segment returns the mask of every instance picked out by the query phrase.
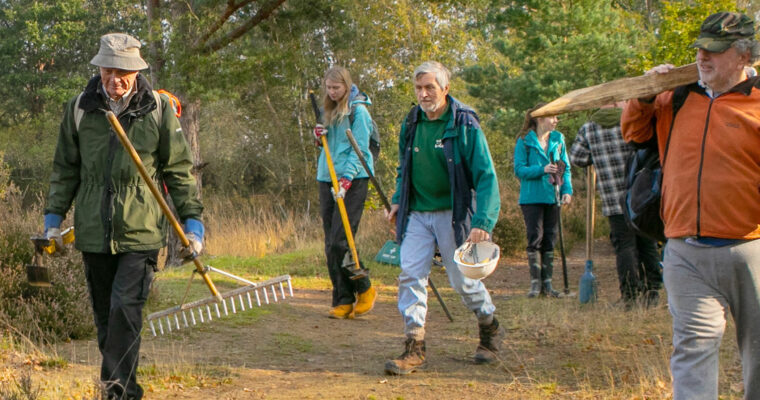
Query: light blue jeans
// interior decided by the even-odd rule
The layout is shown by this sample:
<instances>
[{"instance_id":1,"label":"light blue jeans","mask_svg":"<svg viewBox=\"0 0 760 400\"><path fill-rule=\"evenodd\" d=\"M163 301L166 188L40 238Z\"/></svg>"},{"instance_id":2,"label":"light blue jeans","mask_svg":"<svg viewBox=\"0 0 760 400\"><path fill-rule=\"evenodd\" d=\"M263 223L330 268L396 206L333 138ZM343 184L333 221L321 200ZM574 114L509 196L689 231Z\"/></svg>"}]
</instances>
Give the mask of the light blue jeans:
<instances>
[{"instance_id":1,"label":"light blue jeans","mask_svg":"<svg viewBox=\"0 0 760 400\"><path fill-rule=\"evenodd\" d=\"M406 336L423 341L425 332L424 328L427 310L427 282L435 249L437 243L452 288L461 295L465 306L476 313L479 321L490 319L496 309L485 286L481 281L468 278L463 275L453 261L456 245L452 223L452 210L430 212L411 212L404 237L400 247L400 259L401 273L399 277L398 308L404 319Z\"/></svg>"},{"instance_id":2,"label":"light blue jeans","mask_svg":"<svg viewBox=\"0 0 760 400\"><path fill-rule=\"evenodd\" d=\"M667 244L664 257L664 279L670 311L673 318L673 341L674 349L671 359L671 372L673 376L673 400L714 400L718 398L719 348L725 330L726 315L730 312L735 322L738 345L742 361L745 399L760 399L760 240L749 241L734 245L719 247L696 247L680 239L670 239Z\"/></svg>"}]
</instances>

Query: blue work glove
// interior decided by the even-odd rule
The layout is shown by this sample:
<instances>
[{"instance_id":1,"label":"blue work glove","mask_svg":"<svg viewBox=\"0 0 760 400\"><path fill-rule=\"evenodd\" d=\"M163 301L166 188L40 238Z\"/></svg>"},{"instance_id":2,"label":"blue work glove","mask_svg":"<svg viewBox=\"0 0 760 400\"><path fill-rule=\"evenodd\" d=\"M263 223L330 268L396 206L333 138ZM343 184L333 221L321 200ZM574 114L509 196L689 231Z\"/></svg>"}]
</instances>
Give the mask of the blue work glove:
<instances>
[{"instance_id":1,"label":"blue work glove","mask_svg":"<svg viewBox=\"0 0 760 400\"><path fill-rule=\"evenodd\" d=\"M57 250L63 249L63 241L61 233L60 226L63 220L62 216L55 214L49 213L44 215L44 235L46 239L53 239Z\"/></svg>"},{"instance_id":2,"label":"blue work glove","mask_svg":"<svg viewBox=\"0 0 760 400\"><path fill-rule=\"evenodd\" d=\"M185 259L192 259L193 253L196 255L200 254L203 248L203 240L205 232L205 227L201 221L193 218L189 218L185 220L184 232L191 246L183 248L180 252L180 256Z\"/></svg>"}]
</instances>

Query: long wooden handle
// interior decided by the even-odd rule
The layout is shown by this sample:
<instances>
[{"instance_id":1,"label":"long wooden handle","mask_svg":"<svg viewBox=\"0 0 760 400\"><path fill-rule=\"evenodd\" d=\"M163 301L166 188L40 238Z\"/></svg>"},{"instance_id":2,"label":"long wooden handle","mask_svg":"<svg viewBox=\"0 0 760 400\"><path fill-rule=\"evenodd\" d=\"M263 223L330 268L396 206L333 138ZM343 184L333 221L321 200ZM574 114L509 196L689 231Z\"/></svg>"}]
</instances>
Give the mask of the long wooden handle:
<instances>
[{"instance_id":1,"label":"long wooden handle","mask_svg":"<svg viewBox=\"0 0 760 400\"><path fill-rule=\"evenodd\" d=\"M695 82L699 79L699 75L696 63L692 63L674 69L664 74L656 74L618 79L605 83L572 91L556 99L531 113L532 117L541 117L561 114L574 111L588 110L619 101L635 98L646 98L677 87ZM760 66L760 60L754 64Z\"/></svg>"},{"instance_id":2,"label":"long wooden handle","mask_svg":"<svg viewBox=\"0 0 760 400\"><path fill-rule=\"evenodd\" d=\"M586 259L590 260L593 253L593 241L595 217L595 170L593 165L589 165L587 168L587 201L586 214L587 212L586 221Z\"/></svg>"},{"instance_id":3,"label":"long wooden handle","mask_svg":"<svg viewBox=\"0 0 760 400\"><path fill-rule=\"evenodd\" d=\"M352 255L355 267L356 270L360 269L358 254L349 221L343 198L337 196L340 188L337 176L335 172L334 166L328 144L326 135L322 135L321 139L326 161L331 179L334 192L336 195L336 202L338 206L348 245Z\"/></svg>"},{"instance_id":4,"label":"long wooden handle","mask_svg":"<svg viewBox=\"0 0 760 400\"><path fill-rule=\"evenodd\" d=\"M120 141L134 163L143 180L149 188L164 214L169 221L175 232L180 239L182 245L186 247L190 246L190 242L185 235L183 230L174 216L162 195L145 168L139 156L131 143L117 118L112 111L107 111L106 116ZM223 299L203 267L199 259L196 256L193 260L197 271L203 279L214 297L219 301Z\"/></svg>"},{"instance_id":5,"label":"long wooden handle","mask_svg":"<svg viewBox=\"0 0 760 400\"><path fill-rule=\"evenodd\" d=\"M357 143L352 133L351 129L346 129L346 135L355 153L359 159L369 177L370 180L379 194L381 201L385 207L386 211L390 212L391 206L388 200L379 183L374 176L371 171L364 157L362 152Z\"/></svg>"}]
</instances>

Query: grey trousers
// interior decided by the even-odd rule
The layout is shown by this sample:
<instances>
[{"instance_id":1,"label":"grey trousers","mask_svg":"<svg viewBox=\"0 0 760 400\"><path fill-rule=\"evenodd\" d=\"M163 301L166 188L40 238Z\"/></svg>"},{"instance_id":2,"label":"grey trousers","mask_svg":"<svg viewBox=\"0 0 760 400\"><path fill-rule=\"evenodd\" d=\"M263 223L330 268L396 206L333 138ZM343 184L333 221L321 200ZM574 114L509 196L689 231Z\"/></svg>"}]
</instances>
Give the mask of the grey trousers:
<instances>
[{"instance_id":1,"label":"grey trousers","mask_svg":"<svg viewBox=\"0 0 760 400\"><path fill-rule=\"evenodd\" d=\"M670 239L666 246L664 258L664 279L670 311L673 318L673 341L674 349L671 359L671 371L673 378L673 400L694 400L705 399L714 400L718 398L719 348L725 329L726 317L730 311L736 325L737 340L742 362L745 399L760 399L760 239L722 247L698 247L687 243L682 239Z\"/></svg>"}]
</instances>

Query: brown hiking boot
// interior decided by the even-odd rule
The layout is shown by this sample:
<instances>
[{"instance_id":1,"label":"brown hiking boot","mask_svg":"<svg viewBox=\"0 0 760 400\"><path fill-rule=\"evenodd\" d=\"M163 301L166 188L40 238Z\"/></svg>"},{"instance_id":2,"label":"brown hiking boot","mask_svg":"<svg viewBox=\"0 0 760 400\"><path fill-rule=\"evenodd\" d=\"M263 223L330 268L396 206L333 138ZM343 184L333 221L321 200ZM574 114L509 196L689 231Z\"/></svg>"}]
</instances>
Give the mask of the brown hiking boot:
<instances>
[{"instance_id":1,"label":"brown hiking boot","mask_svg":"<svg viewBox=\"0 0 760 400\"><path fill-rule=\"evenodd\" d=\"M396 359L387 361L385 365L385 372L390 375L403 375L408 374L417 370L426 368L425 350L425 344L424 340L418 341L412 338L408 338L405 343L405 350L403 354Z\"/></svg>"},{"instance_id":2,"label":"brown hiking boot","mask_svg":"<svg viewBox=\"0 0 760 400\"><path fill-rule=\"evenodd\" d=\"M374 287L371 286L368 290L358 295L358 299L353 309L356 316L362 315L367 313L372 310L378 295Z\"/></svg>"},{"instance_id":3,"label":"brown hiking boot","mask_svg":"<svg viewBox=\"0 0 760 400\"><path fill-rule=\"evenodd\" d=\"M346 304L344 305L339 305L332 308L329 312L329 317L336 319L353 319L354 317L353 304Z\"/></svg>"},{"instance_id":4,"label":"brown hiking boot","mask_svg":"<svg viewBox=\"0 0 760 400\"><path fill-rule=\"evenodd\" d=\"M490 325L479 325L479 330L480 342L476 350L474 357L475 363L480 364L492 363L497 360L502 343L506 335L504 328L500 326L500 325L495 317Z\"/></svg>"}]
</instances>

